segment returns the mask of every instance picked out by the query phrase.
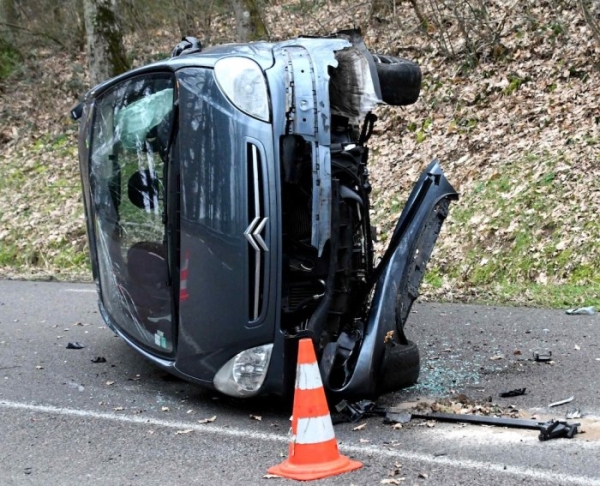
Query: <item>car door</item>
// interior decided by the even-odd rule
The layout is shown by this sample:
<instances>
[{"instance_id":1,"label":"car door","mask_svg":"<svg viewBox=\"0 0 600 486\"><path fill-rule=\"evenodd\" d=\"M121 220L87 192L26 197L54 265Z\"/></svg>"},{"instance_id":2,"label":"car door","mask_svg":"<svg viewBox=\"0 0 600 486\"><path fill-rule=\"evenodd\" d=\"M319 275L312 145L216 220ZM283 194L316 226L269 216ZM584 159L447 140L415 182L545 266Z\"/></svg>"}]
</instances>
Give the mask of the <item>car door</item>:
<instances>
[{"instance_id":1,"label":"car door","mask_svg":"<svg viewBox=\"0 0 600 486\"><path fill-rule=\"evenodd\" d=\"M104 92L95 101L89 152L90 212L95 263L103 308L111 323L130 339L153 353L168 356L174 353L175 332L173 288L169 265L169 247L166 196L174 115L175 85L173 75L165 72L137 76L123 81Z\"/></svg>"}]
</instances>

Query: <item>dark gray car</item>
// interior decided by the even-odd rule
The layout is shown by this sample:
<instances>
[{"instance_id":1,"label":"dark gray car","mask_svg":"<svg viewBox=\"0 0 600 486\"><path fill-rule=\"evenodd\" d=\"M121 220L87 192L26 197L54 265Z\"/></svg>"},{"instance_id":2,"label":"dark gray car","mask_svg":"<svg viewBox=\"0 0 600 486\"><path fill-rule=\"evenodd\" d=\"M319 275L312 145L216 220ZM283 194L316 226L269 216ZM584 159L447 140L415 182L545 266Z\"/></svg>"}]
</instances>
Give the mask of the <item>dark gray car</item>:
<instances>
[{"instance_id":1,"label":"dark gray car","mask_svg":"<svg viewBox=\"0 0 600 486\"><path fill-rule=\"evenodd\" d=\"M278 43L231 44L204 49L191 37L176 46L172 58L128 72L91 90L73 114L80 120L79 154L92 265L99 292L101 312L107 324L142 355L176 375L238 398L263 394L284 395L293 390L298 337L313 337L326 392L333 398L370 397L415 383L419 373L419 349L403 335L404 326L450 202L458 196L434 160L417 182L381 260L374 265L373 234L369 216L368 141L377 118L370 111L379 103L408 106L418 98L421 80L420 68L407 60L370 54L357 31L345 31L326 38L300 38Z\"/></svg>"}]
</instances>

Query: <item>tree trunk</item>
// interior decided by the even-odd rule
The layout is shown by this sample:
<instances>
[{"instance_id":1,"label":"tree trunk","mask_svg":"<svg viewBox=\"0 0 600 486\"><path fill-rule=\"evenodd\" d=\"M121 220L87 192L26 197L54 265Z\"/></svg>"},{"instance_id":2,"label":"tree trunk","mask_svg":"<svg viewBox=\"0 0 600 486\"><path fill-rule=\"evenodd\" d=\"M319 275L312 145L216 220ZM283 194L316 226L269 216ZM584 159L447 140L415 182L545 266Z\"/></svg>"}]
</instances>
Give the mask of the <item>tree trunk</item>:
<instances>
[{"instance_id":1,"label":"tree trunk","mask_svg":"<svg viewBox=\"0 0 600 486\"><path fill-rule=\"evenodd\" d=\"M236 21L237 33L237 42L245 42L254 41L267 38L268 34L266 27L262 20L258 6L257 0L231 0L232 5Z\"/></svg>"},{"instance_id":2,"label":"tree trunk","mask_svg":"<svg viewBox=\"0 0 600 486\"><path fill-rule=\"evenodd\" d=\"M90 75L92 86L126 71L130 68L124 49L122 32L118 21L116 4L116 0L84 0L84 11L86 35L86 45Z\"/></svg>"}]
</instances>

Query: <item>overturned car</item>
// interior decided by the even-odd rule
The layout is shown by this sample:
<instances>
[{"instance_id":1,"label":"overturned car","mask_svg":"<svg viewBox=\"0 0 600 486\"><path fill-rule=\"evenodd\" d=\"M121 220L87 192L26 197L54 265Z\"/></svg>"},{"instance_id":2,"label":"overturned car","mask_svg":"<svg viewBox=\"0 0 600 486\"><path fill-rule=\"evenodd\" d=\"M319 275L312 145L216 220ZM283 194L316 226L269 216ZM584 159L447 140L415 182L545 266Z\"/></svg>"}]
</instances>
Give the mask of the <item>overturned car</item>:
<instances>
[{"instance_id":1,"label":"overturned car","mask_svg":"<svg viewBox=\"0 0 600 486\"><path fill-rule=\"evenodd\" d=\"M374 234L369 215L368 141L377 118L370 111L379 103L405 106L418 100L422 75L415 63L369 53L357 31L343 31L325 38L302 38L276 43L231 44L203 49L198 41L189 37L176 47L170 59L137 69L94 87L72 113L80 122L79 155L93 275L98 286L100 310L107 325L150 361L181 377L239 398L263 394L285 395L293 390L298 338L310 336L314 342L325 389L334 399L371 397L416 383L420 366L417 346L405 337L404 327L449 205L458 196L434 160L422 174L408 200L386 250L376 266L373 247Z\"/></svg>"}]
</instances>

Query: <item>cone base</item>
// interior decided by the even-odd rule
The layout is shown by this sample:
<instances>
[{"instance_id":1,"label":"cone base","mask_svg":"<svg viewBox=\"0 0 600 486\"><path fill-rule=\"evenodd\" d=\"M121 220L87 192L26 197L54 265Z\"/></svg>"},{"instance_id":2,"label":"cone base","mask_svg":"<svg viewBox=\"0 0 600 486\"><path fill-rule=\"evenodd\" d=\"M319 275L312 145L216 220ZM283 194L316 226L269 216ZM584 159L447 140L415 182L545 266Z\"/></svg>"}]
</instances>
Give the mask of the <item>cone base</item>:
<instances>
[{"instance_id":1,"label":"cone base","mask_svg":"<svg viewBox=\"0 0 600 486\"><path fill-rule=\"evenodd\" d=\"M360 462L349 459L348 456L340 455L337 459L323 463L305 464L299 465L293 463L288 459L279 464L268 469L268 473L287 478L306 481L333 476L361 468L364 465Z\"/></svg>"}]
</instances>

